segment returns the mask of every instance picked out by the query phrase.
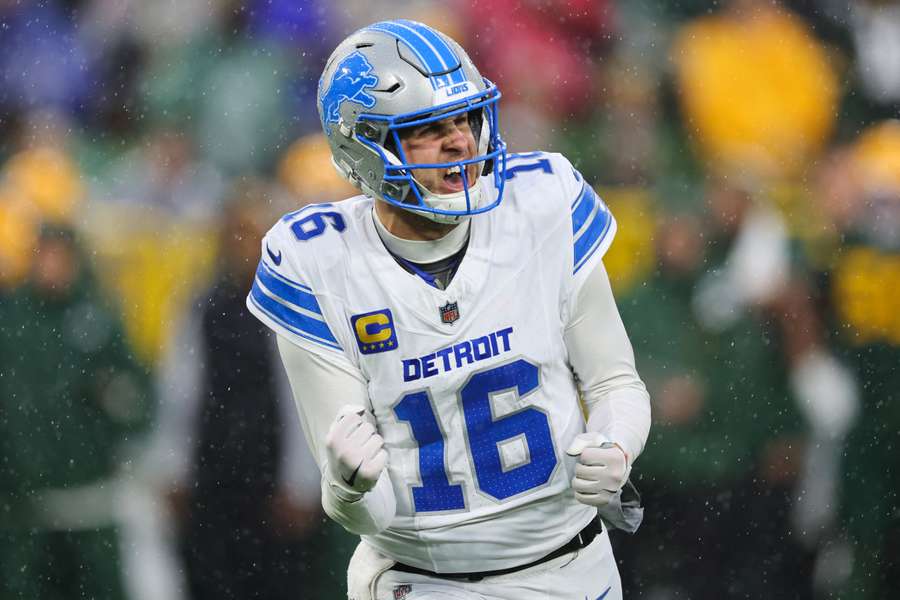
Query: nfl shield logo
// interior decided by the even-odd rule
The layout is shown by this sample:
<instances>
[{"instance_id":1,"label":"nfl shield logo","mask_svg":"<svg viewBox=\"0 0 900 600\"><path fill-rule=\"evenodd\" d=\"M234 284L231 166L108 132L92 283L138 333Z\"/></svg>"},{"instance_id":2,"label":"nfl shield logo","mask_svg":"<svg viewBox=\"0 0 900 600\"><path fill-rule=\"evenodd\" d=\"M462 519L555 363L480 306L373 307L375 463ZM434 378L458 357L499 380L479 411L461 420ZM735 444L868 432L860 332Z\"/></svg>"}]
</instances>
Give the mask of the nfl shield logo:
<instances>
[{"instance_id":1,"label":"nfl shield logo","mask_svg":"<svg viewBox=\"0 0 900 600\"><path fill-rule=\"evenodd\" d=\"M412 590L411 585L407 584L402 584L394 587L393 594L394 600L403 600Z\"/></svg>"},{"instance_id":2,"label":"nfl shield logo","mask_svg":"<svg viewBox=\"0 0 900 600\"><path fill-rule=\"evenodd\" d=\"M460 318L457 302L448 302L443 306L439 307L442 323L450 324L451 325Z\"/></svg>"}]
</instances>

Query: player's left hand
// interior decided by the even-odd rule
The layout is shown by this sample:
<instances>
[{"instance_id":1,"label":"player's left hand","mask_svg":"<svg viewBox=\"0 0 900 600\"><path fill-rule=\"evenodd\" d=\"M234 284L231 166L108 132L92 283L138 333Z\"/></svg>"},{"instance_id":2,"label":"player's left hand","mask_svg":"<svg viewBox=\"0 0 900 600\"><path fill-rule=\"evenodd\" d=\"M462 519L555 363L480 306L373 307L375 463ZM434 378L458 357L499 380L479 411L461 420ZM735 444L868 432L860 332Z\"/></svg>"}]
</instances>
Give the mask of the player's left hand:
<instances>
[{"instance_id":1,"label":"player's left hand","mask_svg":"<svg viewBox=\"0 0 900 600\"><path fill-rule=\"evenodd\" d=\"M575 476L571 482L577 500L584 504L598 507L607 505L627 481L631 468L626 454L623 449L598 432L589 432L577 435L566 452L571 456L578 456L578 463L575 468Z\"/></svg>"}]
</instances>

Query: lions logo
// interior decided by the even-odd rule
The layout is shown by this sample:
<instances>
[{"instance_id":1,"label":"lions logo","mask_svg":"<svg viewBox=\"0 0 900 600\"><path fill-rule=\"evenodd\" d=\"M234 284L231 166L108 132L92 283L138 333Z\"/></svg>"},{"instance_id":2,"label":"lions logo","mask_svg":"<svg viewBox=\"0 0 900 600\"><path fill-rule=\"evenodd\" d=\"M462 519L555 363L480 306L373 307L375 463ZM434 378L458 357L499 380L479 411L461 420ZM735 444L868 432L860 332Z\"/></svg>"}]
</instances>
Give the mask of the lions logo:
<instances>
[{"instance_id":1,"label":"lions logo","mask_svg":"<svg viewBox=\"0 0 900 600\"><path fill-rule=\"evenodd\" d=\"M376 99L365 91L378 84L378 78L370 74L373 68L364 55L357 51L345 58L338 66L331 80L329 89L321 94L323 123L326 133L330 134L327 123L338 123L340 118L340 107L346 101L354 102L368 108L374 107Z\"/></svg>"}]
</instances>

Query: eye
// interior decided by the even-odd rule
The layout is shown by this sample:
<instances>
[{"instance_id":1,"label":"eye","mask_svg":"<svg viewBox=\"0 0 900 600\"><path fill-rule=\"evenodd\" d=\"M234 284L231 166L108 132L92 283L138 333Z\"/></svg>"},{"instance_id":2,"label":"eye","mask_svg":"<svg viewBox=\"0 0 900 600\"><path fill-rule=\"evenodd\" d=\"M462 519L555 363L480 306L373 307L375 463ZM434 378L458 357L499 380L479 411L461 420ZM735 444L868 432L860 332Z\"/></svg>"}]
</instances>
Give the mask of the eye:
<instances>
[{"instance_id":1,"label":"eye","mask_svg":"<svg viewBox=\"0 0 900 600\"><path fill-rule=\"evenodd\" d=\"M422 125L406 129L400 133L401 139L414 139L426 137L434 135L437 130L437 126L433 123L430 124Z\"/></svg>"},{"instance_id":2,"label":"eye","mask_svg":"<svg viewBox=\"0 0 900 600\"><path fill-rule=\"evenodd\" d=\"M416 133L420 136L433 136L438 135L441 131L441 126L436 122L424 126Z\"/></svg>"}]
</instances>

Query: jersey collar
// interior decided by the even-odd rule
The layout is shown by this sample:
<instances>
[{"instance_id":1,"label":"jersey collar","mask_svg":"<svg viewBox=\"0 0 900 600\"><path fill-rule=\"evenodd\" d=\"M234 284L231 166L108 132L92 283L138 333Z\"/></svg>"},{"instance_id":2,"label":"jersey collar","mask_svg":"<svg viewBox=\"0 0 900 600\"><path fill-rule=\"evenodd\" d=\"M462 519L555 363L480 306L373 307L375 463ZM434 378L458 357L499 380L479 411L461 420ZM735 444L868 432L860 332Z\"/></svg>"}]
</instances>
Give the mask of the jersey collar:
<instances>
[{"instance_id":1,"label":"jersey collar","mask_svg":"<svg viewBox=\"0 0 900 600\"><path fill-rule=\"evenodd\" d=\"M461 250L468 240L470 228L470 219L465 219L442 238L435 240L410 240L398 237L391 233L380 220L373 204L371 213L373 222L378 235L391 253L413 263L420 264L431 264L449 258Z\"/></svg>"}]
</instances>

